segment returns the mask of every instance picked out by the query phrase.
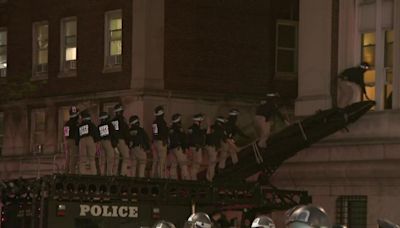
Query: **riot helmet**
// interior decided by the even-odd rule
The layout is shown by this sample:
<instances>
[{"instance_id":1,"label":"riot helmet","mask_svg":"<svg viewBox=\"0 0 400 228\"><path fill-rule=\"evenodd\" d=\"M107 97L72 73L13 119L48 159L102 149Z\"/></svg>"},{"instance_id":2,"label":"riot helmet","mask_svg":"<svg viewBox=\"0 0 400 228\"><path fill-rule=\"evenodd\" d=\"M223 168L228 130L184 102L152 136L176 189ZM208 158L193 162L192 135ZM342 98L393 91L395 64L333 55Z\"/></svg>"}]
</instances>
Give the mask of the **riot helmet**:
<instances>
[{"instance_id":1,"label":"riot helmet","mask_svg":"<svg viewBox=\"0 0 400 228\"><path fill-rule=\"evenodd\" d=\"M200 122L204 120L204 118L203 114L199 113L200 114L195 114L192 119L194 120L192 121L199 122Z\"/></svg>"},{"instance_id":2,"label":"riot helmet","mask_svg":"<svg viewBox=\"0 0 400 228\"><path fill-rule=\"evenodd\" d=\"M153 225L153 228L176 228L174 224L170 222L164 220L160 220L162 221L159 221Z\"/></svg>"},{"instance_id":3,"label":"riot helmet","mask_svg":"<svg viewBox=\"0 0 400 228\"><path fill-rule=\"evenodd\" d=\"M208 215L208 214L202 212L199 212L195 213L190 216L185 224L184 228L210 228L212 227L212 223L210 218Z\"/></svg>"},{"instance_id":4,"label":"riot helmet","mask_svg":"<svg viewBox=\"0 0 400 228\"><path fill-rule=\"evenodd\" d=\"M124 110L122 105L118 103L118 105L117 103L114 107L114 113L117 115L119 115L123 113L123 109Z\"/></svg>"},{"instance_id":5,"label":"riot helmet","mask_svg":"<svg viewBox=\"0 0 400 228\"><path fill-rule=\"evenodd\" d=\"M286 222L286 224L287 228L331 228L332 226L328 217L326 213L323 208L312 205L305 205L307 206L302 206L298 207L291 211L291 212Z\"/></svg>"},{"instance_id":6,"label":"riot helmet","mask_svg":"<svg viewBox=\"0 0 400 228\"><path fill-rule=\"evenodd\" d=\"M132 116L129 118L129 124L132 125L139 125L140 121L139 123L139 117L136 115Z\"/></svg>"},{"instance_id":7,"label":"riot helmet","mask_svg":"<svg viewBox=\"0 0 400 228\"><path fill-rule=\"evenodd\" d=\"M229 111L229 116L238 116L240 112L238 111L240 110L234 108Z\"/></svg>"},{"instance_id":8,"label":"riot helmet","mask_svg":"<svg viewBox=\"0 0 400 228\"><path fill-rule=\"evenodd\" d=\"M181 114L177 113L175 113L174 115L173 113L172 120L173 123L177 123L181 122Z\"/></svg>"},{"instance_id":9,"label":"riot helmet","mask_svg":"<svg viewBox=\"0 0 400 228\"><path fill-rule=\"evenodd\" d=\"M75 106L71 106L69 110L69 115L70 119L74 118L79 116L79 109Z\"/></svg>"},{"instance_id":10,"label":"riot helmet","mask_svg":"<svg viewBox=\"0 0 400 228\"><path fill-rule=\"evenodd\" d=\"M251 228L275 228L275 225L273 221L270 217L263 215L262 215L255 218L252 223Z\"/></svg>"},{"instance_id":11,"label":"riot helmet","mask_svg":"<svg viewBox=\"0 0 400 228\"><path fill-rule=\"evenodd\" d=\"M370 64L367 62L364 61L360 63L360 68L366 71L366 70L370 69L371 65L370 67Z\"/></svg>"},{"instance_id":12,"label":"riot helmet","mask_svg":"<svg viewBox=\"0 0 400 228\"><path fill-rule=\"evenodd\" d=\"M109 117L108 113L103 111L104 112L100 112L99 117L100 120L103 121L107 120Z\"/></svg>"},{"instance_id":13,"label":"riot helmet","mask_svg":"<svg viewBox=\"0 0 400 228\"><path fill-rule=\"evenodd\" d=\"M158 106L154 109L154 115L157 116L162 116L164 113L164 108L160 105Z\"/></svg>"},{"instance_id":14,"label":"riot helmet","mask_svg":"<svg viewBox=\"0 0 400 228\"><path fill-rule=\"evenodd\" d=\"M86 121L84 120L91 120L91 118L88 110L84 110L80 113L82 120Z\"/></svg>"},{"instance_id":15,"label":"riot helmet","mask_svg":"<svg viewBox=\"0 0 400 228\"><path fill-rule=\"evenodd\" d=\"M265 96L260 102L261 105L268 103L266 102L276 101L276 99L280 97L279 93L277 92L270 92L265 95Z\"/></svg>"},{"instance_id":16,"label":"riot helmet","mask_svg":"<svg viewBox=\"0 0 400 228\"><path fill-rule=\"evenodd\" d=\"M224 124L226 121L226 119L224 117L220 116L219 115L216 119L216 122L220 124Z\"/></svg>"}]
</instances>

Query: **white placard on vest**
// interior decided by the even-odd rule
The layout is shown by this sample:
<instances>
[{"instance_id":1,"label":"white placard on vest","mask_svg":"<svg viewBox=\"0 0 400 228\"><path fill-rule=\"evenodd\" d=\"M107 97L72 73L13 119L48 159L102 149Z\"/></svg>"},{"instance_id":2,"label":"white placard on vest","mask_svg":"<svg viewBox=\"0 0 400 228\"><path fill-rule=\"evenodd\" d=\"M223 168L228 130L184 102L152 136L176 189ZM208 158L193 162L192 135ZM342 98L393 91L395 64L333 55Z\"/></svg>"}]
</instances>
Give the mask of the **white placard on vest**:
<instances>
[{"instance_id":1,"label":"white placard on vest","mask_svg":"<svg viewBox=\"0 0 400 228\"><path fill-rule=\"evenodd\" d=\"M70 128L68 126L64 126L64 135L65 137L69 137L70 135Z\"/></svg>"},{"instance_id":2,"label":"white placard on vest","mask_svg":"<svg viewBox=\"0 0 400 228\"><path fill-rule=\"evenodd\" d=\"M89 133L89 126L88 125L84 125L79 128L79 132L80 136L81 136L85 135Z\"/></svg>"},{"instance_id":3,"label":"white placard on vest","mask_svg":"<svg viewBox=\"0 0 400 228\"><path fill-rule=\"evenodd\" d=\"M153 134L158 134L158 125L156 124L152 124Z\"/></svg>"},{"instance_id":4,"label":"white placard on vest","mask_svg":"<svg viewBox=\"0 0 400 228\"><path fill-rule=\"evenodd\" d=\"M119 121L117 120L113 121L112 122L112 123L114 127L115 130L118 131L119 131Z\"/></svg>"},{"instance_id":5,"label":"white placard on vest","mask_svg":"<svg viewBox=\"0 0 400 228\"><path fill-rule=\"evenodd\" d=\"M104 125L99 127L100 135L101 137L108 136L109 134L109 130L108 125Z\"/></svg>"}]
</instances>

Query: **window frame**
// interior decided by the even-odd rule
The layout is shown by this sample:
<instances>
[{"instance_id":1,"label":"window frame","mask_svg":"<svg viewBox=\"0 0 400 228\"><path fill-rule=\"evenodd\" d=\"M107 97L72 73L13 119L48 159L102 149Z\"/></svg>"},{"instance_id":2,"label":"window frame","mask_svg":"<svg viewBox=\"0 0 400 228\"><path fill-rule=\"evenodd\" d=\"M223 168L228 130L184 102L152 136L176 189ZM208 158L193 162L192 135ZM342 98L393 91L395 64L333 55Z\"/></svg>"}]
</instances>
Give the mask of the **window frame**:
<instances>
[{"instance_id":1,"label":"window frame","mask_svg":"<svg viewBox=\"0 0 400 228\"><path fill-rule=\"evenodd\" d=\"M47 113L45 108L35 108L30 110L30 149L31 153L36 154L42 154L44 151L46 133L47 123ZM40 113L44 114L44 129L41 131L37 131L36 120L36 113ZM43 142L36 142L35 137L35 136L39 134L44 134L42 135L43 139Z\"/></svg>"},{"instance_id":2,"label":"window frame","mask_svg":"<svg viewBox=\"0 0 400 228\"><path fill-rule=\"evenodd\" d=\"M110 72L121 71L122 70L123 58L123 54L124 50L123 45L123 35L124 25L123 14L122 9L116 9L118 10L114 10L105 12L104 23L104 68L103 72L105 73ZM121 25L122 23L121 30L121 55L116 55L116 62L118 58L120 58L120 60L118 60L120 63L116 64L111 64L109 60L111 58L110 49L111 38L110 33L110 21L116 18L121 18Z\"/></svg>"},{"instance_id":3,"label":"window frame","mask_svg":"<svg viewBox=\"0 0 400 228\"><path fill-rule=\"evenodd\" d=\"M0 45L0 48L4 46L5 47L5 51L6 67L1 69L0 70L0 78L5 78L7 77L8 61L8 31L7 27L0 27L0 32L5 32L6 34L6 41L5 45Z\"/></svg>"},{"instance_id":4,"label":"window frame","mask_svg":"<svg viewBox=\"0 0 400 228\"><path fill-rule=\"evenodd\" d=\"M337 197L336 202L336 224L343 225L347 227L349 227L350 220L355 217L350 214L352 210L350 210L351 205L351 202L355 203L353 202L365 203L364 207L361 209L365 209L365 213L362 214L362 221L360 225L357 227L366 227L368 222L368 197L364 195L345 195Z\"/></svg>"},{"instance_id":5,"label":"window frame","mask_svg":"<svg viewBox=\"0 0 400 228\"><path fill-rule=\"evenodd\" d=\"M49 39L49 30L50 30L48 21L39 21L33 23L32 36L32 80L41 80L46 79L48 78L49 56L49 44L50 40ZM47 64L42 67L46 68L45 70L38 72L37 70L38 65L39 67L38 60L39 48L37 44L38 30L39 26L47 25Z\"/></svg>"},{"instance_id":6,"label":"window frame","mask_svg":"<svg viewBox=\"0 0 400 228\"><path fill-rule=\"evenodd\" d=\"M292 20L284 20L280 19L276 21L275 40L275 75L279 77L280 78L286 78L284 77L292 78L297 77L298 73L298 35L299 25L298 21ZM280 25L287 26L291 26L295 28L295 46L294 48L282 47L279 46L279 27ZM278 71L278 54L280 50L292 51L294 52L293 59L294 66L294 70L295 71L291 72Z\"/></svg>"},{"instance_id":7,"label":"window frame","mask_svg":"<svg viewBox=\"0 0 400 228\"><path fill-rule=\"evenodd\" d=\"M77 43L78 36L77 31L78 21L76 16L71 16L73 17L66 17L61 19L60 24L60 70L59 77L72 77L77 75L78 50L78 41ZM67 61L68 62L65 58L67 45L66 44L66 23L70 22L71 21L75 21L76 24L75 39L76 57L74 61L75 67L76 68L68 68L67 65ZM70 61L72 65L72 61Z\"/></svg>"}]
</instances>

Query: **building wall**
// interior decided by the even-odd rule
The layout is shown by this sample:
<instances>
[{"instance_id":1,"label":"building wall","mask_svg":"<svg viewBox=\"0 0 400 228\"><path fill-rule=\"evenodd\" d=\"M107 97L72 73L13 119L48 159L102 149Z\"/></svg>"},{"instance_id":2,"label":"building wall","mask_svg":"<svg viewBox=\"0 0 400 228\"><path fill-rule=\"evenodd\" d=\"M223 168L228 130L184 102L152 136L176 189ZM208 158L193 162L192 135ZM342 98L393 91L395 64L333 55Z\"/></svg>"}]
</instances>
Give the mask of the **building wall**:
<instances>
[{"instance_id":1,"label":"building wall","mask_svg":"<svg viewBox=\"0 0 400 228\"><path fill-rule=\"evenodd\" d=\"M167 1L165 7L165 84L167 89L178 90L211 92L220 91L235 95L239 92L241 94L262 94L269 90L279 90L283 95L294 99L297 95L297 78L283 80L275 74L275 35L276 23L277 19L293 20L298 21L298 0L274 1L257 0L252 2L242 0L226 1L199 0L193 1L178 0L176 1Z\"/></svg>"},{"instance_id":2,"label":"building wall","mask_svg":"<svg viewBox=\"0 0 400 228\"><path fill-rule=\"evenodd\" d=\"M336 200L342 196L367 196L367 227L376 227L378 218L386 218L396 223L400 223L398 211L394 210L400 199L397 193L400 187L399 170L400 142L398 129L400 122L398 115L398 110L382 110L382 101L376 106L374 111L368 113L355 123L349 126L349 132L343 130L300 152L281 166L273 178L273 183L280 188L306 190L312 195L313 203L322 206L327 212L333 223L337 222L338 209ZM393 12L386 12L384 6L392 1L339 1L337 22L331 20L335 14L333 0L315 1L304 0L300 1L299 38L299 96L296 102L295 112L296 116L310 115L317 110L330 107L335 96L331 92L331 79L332 67L337 67L336 71L340 73L343 69L359 64L361 56L361 33L367 32L361 28L360 18L372 20L372 27L381 33L382 20L374 21L374 15L391 15ZM383 59L383 47L377 44L375 64L379 63L381 68ZM367 14L360 16L360 8L369 4L373 4L373 15ZM378 71L376 83L378 87L385 76ZM283 225L282 214L274 213L274 217ZM339 34L331 34L332 26L338 26ZM394 14L398 16L398 6L395 1ZM399 40L399 35L394 42L398 50ZM393 17L393 23L398 23L400 19ZM337 46L331 41L338 37ZM398 34L398 30L395 26L394 31ZM399 61L395 54L394 61ZM398 82L393 82L396 88ZM394 94L399 92L394 89ZM395 108L398 103L393 103ZM389 25L386 29L392 29Z\"/></svg>"},{"instance_id":3,"label":"building wall","mask_svg":"<svg viewBox=\"0 0 400 228\"><path fill-rule=\"evenodd\" d=\"M48 0L31 1L25 0L17 0L6 3L6 15L0 16L0 24L8 27L8 77L24 76L29 78L32 74L32 23L45 20L49 22L49 57L48 80L43 80L36 94L31 96L49 96L97 92L101 91L118 90L130 88L131 73L132 19L132 1L123 0L89 1L82 1L76 0L55 2ZM122 8L123 22L123 58L122 71L111 73L103 73L104 39L104 30L105 12ZM60 67L60 20L65 17L77 16L77 73L76 77L59 77Z\"/></svg>"}]
</instances>

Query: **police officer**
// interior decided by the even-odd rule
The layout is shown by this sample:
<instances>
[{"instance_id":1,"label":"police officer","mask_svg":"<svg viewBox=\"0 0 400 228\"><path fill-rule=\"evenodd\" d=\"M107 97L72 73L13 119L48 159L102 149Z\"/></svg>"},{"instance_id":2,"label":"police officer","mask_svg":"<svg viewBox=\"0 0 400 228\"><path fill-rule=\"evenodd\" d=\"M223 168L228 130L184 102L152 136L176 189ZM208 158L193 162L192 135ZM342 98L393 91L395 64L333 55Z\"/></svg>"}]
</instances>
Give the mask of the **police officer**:
<instances>
[{"instance_id":1,"label":"police officer","mask_svg":"<svg viewBox=\"0 0 400 228\"><path fill-rule=\"evenodd\" d=\"M130 129L129 130L131 138L130 144L131 152L132 150L131 156L132 160L131 165L132 163L132 176L136 178L136 168L138 171L138 177L143 178L145 175L145 170L147 159L147 154L146 152L150 150L149 139L148 135L142 127L140 127L140 121L138 116L134 115L129 118Z\"/></svg>"},{"instance_id":2,"label":"police officer","mask_svg":"<svg viewBox=\"0 0 400 228\"><path fill-rule=\"evenodd\" d=\"M173 223L163 220L156 222L153 226L153 228L175 228L175 225Z\"/></svg>"},{"instance_id":3,"label":"police officer","mask_svg":"<svg viewBox=\"0 0 400 228\"><path fill-rule=\"evenodd\" d=\"M201 212L196 212L198 213L193 213L188 219L184 226L184 228L210 228L212 227L212 223L210 218L208 215L208 214Z\"/></svg>"},{"instance_id":4,"label":"police officer","mask_svg":"<svg viewBox=\"0 0 400 228\"><path fill-rule=\"evenodd\" d=\"M114 106L114 110L115 116L112 120L112 123L114 127L117 141L117 150L120 154L116 156L117 160L115 162L115 167L118 167L119 163L119 159L122 157L120 174L125 176L129 176L128 164L129 160L129 146L128 148L130 138L129 129L129 127L123 115L123 108L121 104L118 104Z\"/></svg>"},{"instance_id":5,"label":"police officer","mask_svg":"<svg viewBox=\"0 0 400 228\"><path fill-rule=\"evenodd\" d=\"M237 152L238 154L239 150L235 143L234 136L238 135L245 138L249 138L248 136L244 134L242 130L236 125L238 114L239 116L239 110L235 109L231 109L229 113L228 121L226 122L225 127L226 132L228 139L227 137L226 144L226 145L222 146L228 149L226 149L221 151L221 154L219 164L219 168L225 168L225 162L229 155L230 156L234 165L238 162Z\"/></svg>"},{"instance_id":6,"label":"police officer","mask_svg":"<svg viewBox=\"0 0 400 228\"><path fill-rule=\"evenodd\" d=\"M166 123L164 119L164 108L161 106L157 106L154 110L155 120L153 121L152 128L153 143L154 155L152 167L152 177L165 178L166 172L167 145L168 141L168 128Z\"/></svg>"},{"instance_id":7,"label":"police officer","mask_svg":"<svg viewBox=\"0 0 400 228\"><path fill-rule=\"evenodd\" d=\"M79 166L80 174L84 174L95 175L96 173L96 165L95 161L96 153L96 144L100 139L99 133L97 128L91 120L90 114L87 110L83 110L81 114L82 121L79 126L79 147L80 157Z\"/></svg>"},{"instance_id":8,"label":"police officer","mask_svg":"<svg viewBox=\"0 0 400 228\"><path fill-rule=\"evenodd\" d=\"M305 205L303 206L297 207L291 211L286 222L286 224L287 228L331 228L332 226L330 221L325 211L320 207L318 207L314 205Z\"/></svg>"},{"instance_id":9,"label":"police officer","mask_svg":"<svg viewBox=\"0 0 400 228\"><path fill-rule=\"evenodd\" d=\"M260 215L254 219L252 223L251 228L275 228L275 225L272 219L265 215Z\"/></svg>"},{"instance_id":10,"label":"police officer","mask_svg":"<svg viewBox=\"0 0 400 228\"><path fill-rule=\"evenodd\" d=\"M267 141L270 135L271 131L271 127L273 124L273 118L276 117L281 119L287 124L289 124L286 119L280 111L276 100L280 97L278 93L267 93L266 98L261 101L259 106L257 107L255 119L256 125L258 131L259 137L258 146L262 148L267 148Z\"/></svg>"},{"instance_id":11,"label":"police officer","mask_svg":"<svg viewBox=\"0 0 400 228\"><path fill-rule=\"evenodd\" d=\"M206 136L206 148L208 155L209 162L207 170L207 174L206 177L208 181L212 181L213 178L215 174L215 168L217 160L217 151L221 150L221 147L222 143L226 143L227 137L226 132L224 128L225 120L222 116L218 116L216 119L215 123L208 128Z\"/></svg>"},{"instance_id":12,"label":"police officer","mask_svg":"<svg viewBox=\"0 0 400 228\"><path fill-rule=\"evenodd\" d=\"M366 85L364 81L364 73L371 67L367 62L363 62L358 66L349 68L345 70L339 75L338 84L338 100L337 98L338 103L338 107L343 108L353 103L359 102L362 98L363 93L369 101L369 99L366 93L365 87Z\"/></svg>"},{"instance_id":13,"label":"police officer","mask_svg":"<svg viewBox=\"0 0 400 228\"><path fill-rule=\"evenodd\" d=\"M170 177L173 179L178 179L177 170L178 163L181 171L181 179L185 180L189 180L190 178L188 170L187 158L185 152L187 148L187 141L185 133L182 127L181 120L181 114L177 113L172 116L172 124L169 130L169 148L171 155L171 160Z\"/></svg>"},{"instance_id":14,"label":"police officer","mask_svg":"<svg viewBox=\"0 0 400 228\"><path fill-rule=\"evenodd\" d=\"M188 145L192 153L193 161L192 160L191 173L191 179L193 180L197 180L197 174L200 167L202 163L203 158L202 160L203 155L202 152L205 145L205 141L207 129L201 128L201 124L204 118L202 114L197 114L193 116L193 122L192 126L188 129Z\"/></svg>"},{"instance_id":15,"label":"police officer","mask_svg":"<svg viewBox=\"0 0 400 228\"><path fill-rule=\"evenodd\" d=\"M68 174L68 173L72 174L76 174L76 168L78 157L78 149L79 133L78 129L79 121L79 111L77 107L73 106L72 106L69 111L69 119L65 124L63 129L64 131L64 135L66 142L67 155L66 158L65 172Z\"/></svg>"},{"instance_id":16,"label":"police officer","mask_svg":"<svg viewBox=\"0 0 400 228\"><path fill-rule=\"evenodd\" d=\"M117 167L114 167L115 156L116 156L114 147L115 148L116 148L118 143L116 136L114 127L110 120L109 116L107 112L101 112L99 116L100 123L98 126L98 128L100 136L100 143L102 147L103 151L105 155L105 166L103 164L102 167L107 167L105 173L108 177L117 173Z\"/></svg>"}]
</instances>

